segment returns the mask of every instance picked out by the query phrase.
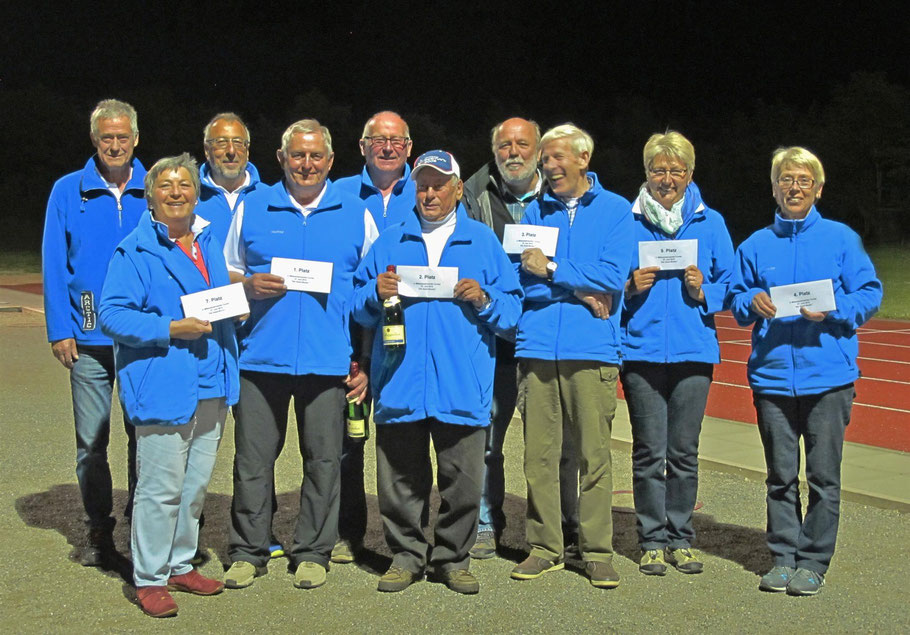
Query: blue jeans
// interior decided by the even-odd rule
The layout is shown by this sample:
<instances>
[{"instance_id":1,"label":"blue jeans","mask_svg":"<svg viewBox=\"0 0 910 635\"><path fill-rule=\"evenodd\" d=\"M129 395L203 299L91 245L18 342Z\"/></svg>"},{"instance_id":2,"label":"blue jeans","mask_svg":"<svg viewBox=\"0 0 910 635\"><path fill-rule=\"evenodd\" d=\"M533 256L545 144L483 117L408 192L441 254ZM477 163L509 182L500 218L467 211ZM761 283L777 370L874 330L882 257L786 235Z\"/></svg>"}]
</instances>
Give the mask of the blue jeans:
<instances>
[{"instance_id":1,"label":"blue jeans","mask_svg":"<svg viewBox=\"0 0 910 635\"><path fill-rule=\"evenodd\" d=\"M698 488L698 443L713 371L712 364L688 362L662 364L642 362L625 362L621 375L633 433L633 489L639 540L642 550L690 547L695 536L692 519Z\"/></svg>"},{"instance_id":2,"label":"blue jeans","mask_svg":"<svg viewBox=\"0 0 910 635\"><path fill-rule=\"evenodd\" d=\"M480 507L478 531L492 531L498 535L502 533L506 523L503 506L505 492L503 447L506 433L514 414L517 398L517 369L514 357L498 359L494 377L494 390L491 414L491 425L487 428L486 445L484 458L485 466ZM563 529L565 540L573 542L577 540L578 526L578 465L570 434L565 433L559 471Z\"/></svg>"},{"instance_id":3,"label":"blue jeans","mask_svg":"<svg viewBox=\"0 0 910 635\"><path fill-rule=\"evenodd\" d=\"M109 525L112 511L112 479L107 454L110 435L110 418L115 372L112 346L89 346L77 345L78 357L70 374L76 438L76 473L89 526L102 527ZM124 516L130 518L136 482L136 441L133 427L124 419L124 426L128 439L128 498Z\"/></svg>"},{"instance_id":4,"label":"blue jeans","mask_svg":"<svg viewBox=\"0 0 910 635\"><path fill-rule=\"evenodd\" d=\"M202 511L208 485L213 471L227 413L225 398L199 400L195 416L185 425L143 425L136 428L139 476L135 498L131 540L135 587L165 586L170 576L186 574L193 569L192 561L198 546L199 517Z\"/></svg>"},{"instance_id":5,"label":"blue jeans","mask_svg":"<svg viewBox=\"0 0 910 635\"><path fill-rule=\"evenodd\" d=\"M797 567L824 574L827 570L834 552L838 528L841 481L840 470L845 430L849 423L855 391L852 384L819 394L792 397L752 393L767 465L767 543L777 566ZM808 505L804 518L799 494L800 436L805 444L806 473L809 489Z\"/></svg>"}]
</instances>

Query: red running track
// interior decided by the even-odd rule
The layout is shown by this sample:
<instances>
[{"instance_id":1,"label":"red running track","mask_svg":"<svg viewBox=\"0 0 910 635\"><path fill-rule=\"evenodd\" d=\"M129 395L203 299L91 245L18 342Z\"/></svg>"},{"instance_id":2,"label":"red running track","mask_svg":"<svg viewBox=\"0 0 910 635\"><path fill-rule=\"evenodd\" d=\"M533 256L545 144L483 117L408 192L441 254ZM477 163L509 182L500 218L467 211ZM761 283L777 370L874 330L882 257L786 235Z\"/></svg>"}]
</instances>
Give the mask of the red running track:
<instances>
[{"instance_id":1,"label":"red running track","mask_svg":"<svg viewBox=\"0 0 910 635\"><path fill-rule=\"evenodd\" d=\"M874 319L859 330L860 354L858 362L862 375L856 384L857 396L853 406L852 420L845 435L848 441L906 452L910 452L910 322ZM747 385L746 362L751 351L751 328L739 328L729 311L716 316L722 361L716 368L706 412L709 416L743 422L756 423L751 391ZM6 288L41 294L41 283L20 285L10 285ZM621 386L618 393L623 396Z\"/></svg>"},{"instance_id":2,"label":"red running track","mask_svg":"<svg viewBox=\"0 0 910 635\"><path fill-rule=\"evenodd\" d=\"M862 376L856 384L857 396L853 405L852 418L846 433L848 441L906 452L910 452L910 322L874 319L859 330L859 365ZM751 391L748 386L746 364L751 351L751 328L738 327L730 312L718 314L716 320L721 350L721 364L716 367L706 412L709 416L743 422L756 423Z\"/></svg>"}]
</instances>

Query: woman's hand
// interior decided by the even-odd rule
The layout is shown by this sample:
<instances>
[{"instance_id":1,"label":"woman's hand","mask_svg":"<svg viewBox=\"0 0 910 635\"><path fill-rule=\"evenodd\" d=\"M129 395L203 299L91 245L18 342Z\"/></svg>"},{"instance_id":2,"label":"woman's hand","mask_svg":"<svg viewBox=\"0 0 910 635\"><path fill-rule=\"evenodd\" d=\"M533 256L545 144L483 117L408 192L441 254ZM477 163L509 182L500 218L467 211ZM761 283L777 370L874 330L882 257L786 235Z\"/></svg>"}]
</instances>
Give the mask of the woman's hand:
<instances>
[{"instance_id":1,"label":"woman's hand","mask_svg":"<svg viewBox=\"0 0 910 635\"><path fill-rule=\"evenodd\" d=\"M175 339L190 340L195 340L199 338L203 335L212 332L211 322L193 317L188 317L181 320L172 321L170 325L170 337Z\"/></svg>"},{"instance_id":2,"label":"woman's hand","mask_svg":"<svg viewBox=\"0 0 910 635\"><path fill-rule=\"evenodd\" d=\"M649 290L654 284L656 280L656 273L660 271L660 267L656 266L640 268L633 271L630 280L627 291L628 296L634 296Z\"/></svg>"},{"instance_id":3,"label":"woman's hand","mask_svg":"<svg viewBox=\"0 0 910 635\"><path fill-rule=\"evenodd\" d=\"M704 280L704 276L697 266L693 265L688 265L684 271L684 282L688 293L691 298L697 302L701 303L705 303L705 295L702 286Z\"/></svg>"}]
</instances>

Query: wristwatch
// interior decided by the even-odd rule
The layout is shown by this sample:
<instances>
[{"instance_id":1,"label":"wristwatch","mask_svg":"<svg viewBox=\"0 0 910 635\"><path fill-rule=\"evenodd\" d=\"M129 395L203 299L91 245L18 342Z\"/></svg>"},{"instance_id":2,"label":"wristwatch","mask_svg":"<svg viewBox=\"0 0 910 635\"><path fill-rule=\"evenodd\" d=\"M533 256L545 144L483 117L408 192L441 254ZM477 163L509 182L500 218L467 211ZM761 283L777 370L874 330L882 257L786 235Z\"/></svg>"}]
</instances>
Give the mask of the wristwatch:
<instances>
[{"instance_id":1,"label":"wristwatch","mask_svg":"<svg viewBox=\"0 0 910 635\"><path fill-rule=\"evenodd\" d=\"M558 266L556 262L551 260L547 264L546 266L547 280L552 281L554 275Z\"/></svg>"}]
</instances>

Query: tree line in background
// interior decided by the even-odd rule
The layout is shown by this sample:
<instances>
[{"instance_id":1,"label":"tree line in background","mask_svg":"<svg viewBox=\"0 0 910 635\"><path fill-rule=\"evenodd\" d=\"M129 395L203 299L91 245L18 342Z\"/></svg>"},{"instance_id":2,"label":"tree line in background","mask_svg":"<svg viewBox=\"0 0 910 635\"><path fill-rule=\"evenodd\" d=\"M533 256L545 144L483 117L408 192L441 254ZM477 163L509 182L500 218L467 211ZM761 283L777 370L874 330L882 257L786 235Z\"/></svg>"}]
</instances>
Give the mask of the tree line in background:
<instances>
[{"instance_id":1,"label":"tree line in background","mask_svg":"<svg viewBox=\"0 0 910 635\"><path fill-rule=\"evenodd\" d=\"M675 114L666 100L635 95L620 95L590 104L585 117L575 117L573 122L589 131L596 141L592 165L605 187L631 199L644 180L641 150L649 134L671 128L684 133L695 145L697 157L695 176L707 204L723 213L736 244L756 229L769 223L774 206L769 177L771 152L780 145L806 145L822 159L828 180L819 207L826 216L844 221L860 233L868 244L901 242L910 235L910 203L905 195L910 185L910 88L889 82L883 73L860 73L804 109L783 101L755 103L750 109L717 117L708 105L688 104L683 114ZM47 199L54 181L64 174L80 168L93 151L88 136L88 115L99 98L117 97L134 104L139 114L140 141L136 154L147 168L159 157L189 151L202 162L202 128L217 111L234 110L248 122L252 137L250 157L266 183L281 178L275 155L284 128L301 117L314 117L331 129L336 157L330 177L337 178L359 172L363 164L356 145L364 122L371 113L337 101L318 87L309 89L283 105L265 98L260 105L208 103L178 95L165 86L151 85L142 88L76 100L44 85L0 92L0 112L4 113L3 169L0 173L0 246L5 249L39 250ZM461 164L464 179L490 158L489 128L511 115L535 118L544 129L566 121L557 113L535 112L532 94L524 103L478 98L452 104L457 113L411 111L406 102L385 104L408 120L414 144L412 159L427 149L442 148L452 151Z\"/></svg>"}]
</instances>

